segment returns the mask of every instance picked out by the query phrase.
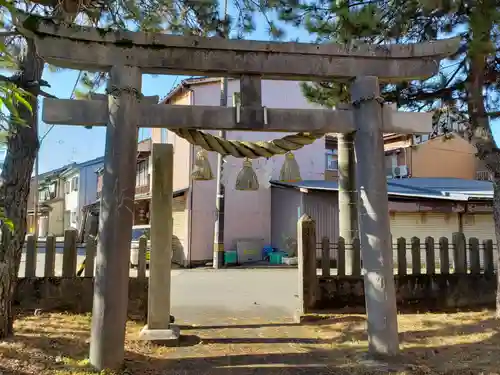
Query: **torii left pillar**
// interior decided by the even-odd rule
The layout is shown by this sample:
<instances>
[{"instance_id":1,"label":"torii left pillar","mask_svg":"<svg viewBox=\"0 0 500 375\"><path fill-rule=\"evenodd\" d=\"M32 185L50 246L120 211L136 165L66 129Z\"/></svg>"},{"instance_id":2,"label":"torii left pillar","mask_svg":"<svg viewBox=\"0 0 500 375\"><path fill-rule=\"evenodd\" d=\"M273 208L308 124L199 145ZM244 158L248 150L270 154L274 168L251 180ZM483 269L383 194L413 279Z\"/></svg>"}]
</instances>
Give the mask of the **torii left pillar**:
<instances>
[{"instance_id":1,"label":"torii left pillar","mask_svg":"<svg viewBox=\"0 0 500 375\"><path fill-rule=\"evenodd\" d=\"M100 237L97 249L96 270L94 289L90 351L90 364L98 369L115 369L122 366L124 355L125 328L127 319L130 248L132 232L135 188L137 143L138 131L138 103L142 77L139 68L128 66L116 66L111 69L108 90L108 108L109 116L107 125L103 182L100 215Z\"/></svg>"}]
</instances>

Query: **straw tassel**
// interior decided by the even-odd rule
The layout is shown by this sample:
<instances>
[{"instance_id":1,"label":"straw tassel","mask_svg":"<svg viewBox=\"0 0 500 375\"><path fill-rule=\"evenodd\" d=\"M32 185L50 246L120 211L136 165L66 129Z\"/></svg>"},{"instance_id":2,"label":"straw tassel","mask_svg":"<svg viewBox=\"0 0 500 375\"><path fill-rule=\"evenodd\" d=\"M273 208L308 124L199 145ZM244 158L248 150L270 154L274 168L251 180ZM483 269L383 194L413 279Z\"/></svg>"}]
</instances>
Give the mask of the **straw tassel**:
<instances>
[{"instance_id":1,"label":"straw tassel","mask_svg":"<svg viewBox=\"0 0 500 375\"><path fill-rule=\"evenodd\" d=\"M194 164L192 175L193 180L213 180L214 178L210 165L207 152L202 149L197 152Z\"/></svg>"},{"instance_id":2,"label":"straw tassel","mask_svg":"<svg viewBox=\"0 0 500 375\"><path fill-rule=\"evenodd\" d=\"M297 182L302 180L301 178L299 166L292 152L287 152L285 155L285 160L280 171L280 181L287 182Z\"/></svg>"},{"instance_id":3,"label":"straw tassel","mask_svg":"<svg viewBox=\"0 0 500 375\"><path fill-rule=\"evenodd\" d=\"M252 166L252 161L247 158L243 162L243 166L237 176L236 181L236 190L259 190L259 182L256 174Z\"/></svg>"}]
</instances>

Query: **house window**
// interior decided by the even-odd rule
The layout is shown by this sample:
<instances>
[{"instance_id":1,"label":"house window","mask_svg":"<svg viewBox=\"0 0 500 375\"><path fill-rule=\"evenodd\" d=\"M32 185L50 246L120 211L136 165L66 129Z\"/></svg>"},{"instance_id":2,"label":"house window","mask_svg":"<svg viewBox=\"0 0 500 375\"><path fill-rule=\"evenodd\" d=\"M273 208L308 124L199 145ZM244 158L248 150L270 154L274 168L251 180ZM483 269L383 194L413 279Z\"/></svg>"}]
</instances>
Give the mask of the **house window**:
<instances>
[{"instance_id":1,"label":"house window","mask_svg":"<svg viewBox=\"0 0 500 375\"><path fill-rule=\"evenodd\" d=\"M424 134L420 135L414 135L414 142L415 144L419 144L427 141L428 139L429 141L429 135L427 134Z\"/></svg>"},{"instance_id":2,"label":"house window","mask_svg":"<svg viewBox=\"0 0 500 375\"><path fill-rule=\"evenodd\" d=\"M103 181L103 176L101 175L100 174L97 178L97 192L101 192L102 191Z\"/></svg>"},{"instance_id":3,"label":"house window","mask_svg":"<svg viewBox=\"0 0 500 375\"><path fill-rule=\"evenodd\" d=\"M71 190L71 182L69 181L65 181L64 188L64 192L65 194L69 194Z\"/></svg>"},{"instance_id":4,"label":"house window","mask_svg":"<svg viewBox=\"0 0 500 375\"><path fill-rule=\"evenodd\" d=\"M147 160L143 160L138 163L137 167L136 176L136 186L147 186L149 183L148 166L148 162Z\"/></svg>"},{"instance_id":5,"label":"house window","mask_svg":"<svg viewBox=\"0 0 500 375\"><path fill-rule=\"evenodd\" d=\"M79 180L78 176L71 178L71 191L78 191L78 188Z\"/></svg>"},{"instance_id":6,"label":"house window","mask_svg":"<svg viewBox=\"0 0 500 375\"><path fill-rule=\"evenodd\" d=\"M45 201L46 199L46 195L47 191L45 190L40 190L38 194L39 194L39 201Z\"/></svg>"},{"instance_id":7,"label":"house window","mask_svg":"<svg viewBox=\"0 0 500 375\"><path fill-rule=\"evenodd\" d=\"M57 187L57 183L55 182L49 185L48 191L48 195L50 199L52 199L56 198Z\"/></svg>"},{"instance_id":8,"label":"house window","mask_svg":"<svg viewBox=\"0 0 500 375\"><path fill-rule=\"evenodd\" d=\"M76 224L77 220L77 215L76 211L71 211L71 219L70 219L72 224Z\"/></svg>"},{"instance_id":9,"label":"house window","mask_svg":"<svg viewBox=\"0 0 500 375\"><path fill-rule=\"evenodd\" d=\"M393 177L394 170L398 165L397 155L396 153L392 153L385 156L386 172L387 177Z\"/></svg>"},{"instance_id":10,"label":"house window","mask_svg":"<svg viewBox=\"0 0 500 375\"><path fill-rule=\"evenodd\" d=\"M232 102L230 102L233 107L236 107L237 105L241 105L241 96L240 92L234 92L231 99L232 99Z\"/></svg>"},{"instance_id":11,"label":"house window","mask_svg":"<svg viewBox=\"0 0 500 375\"><path fill-rule=\"evenodd\" d=\"M338 169L338 153L336 149L328 149L326 152L326 170L333 171L337 171Z\"/></svg>"}]
</instances>

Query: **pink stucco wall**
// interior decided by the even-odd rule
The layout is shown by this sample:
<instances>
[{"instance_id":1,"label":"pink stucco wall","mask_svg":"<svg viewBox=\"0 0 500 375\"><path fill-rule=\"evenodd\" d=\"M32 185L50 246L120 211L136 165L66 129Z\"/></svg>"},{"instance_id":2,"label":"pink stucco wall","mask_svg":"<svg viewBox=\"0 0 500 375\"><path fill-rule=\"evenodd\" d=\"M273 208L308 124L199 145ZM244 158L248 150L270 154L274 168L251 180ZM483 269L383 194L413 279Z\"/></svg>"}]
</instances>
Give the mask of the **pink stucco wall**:
<instances>
[{"instance_id":1,"label":"pink stucco wall","mask_svg":"<svg viewBox=\"0 0 500 375\"><path fill-rule=\"evenodd\" d=\"M167 142L172 144L174 149L174 166L173 187L174 191L188 187L190 183L190 174L191 152L192 148L189 142L167 130ZM175 99L172 104L179 105L191 105L193 98L193 92L188 92L183 95ZM152 143L161 143L161 133L162 129L158 128L152 130Z\"/></svg>"},{"instance_id":2,"label":"pink stucco wall","mask_svg":"<svg viewBox=\"0 0 500 375\"><path fill-rule=\"evenodd\" d=\"M268 244L271 238L271 192L266 183L270 175L277 180L284 156L277 156L267 160L254 161L254 167L257 171L261 187L258 191L238 191L234 190L236 175L241 168L242 160L228 157L225 166L224 179L226 183L225 238L225 249L233 249L237 239L261 238ZM215 197L216 185L215 181L194 181L193 186L193 195L191 204L192 212L190 258L194 261L212 258L213 240L215 217ZM272 108L314 108L303 96L298 82L288 81L262 81L263 105ZM305 147L295 153L303 179L324 179L325 161L325 152L324 139L320 139L311 145ZM219 97L220 83L192 85L193 92L192 101L195 105L219 105ZM239 140L268 140L283 137L286 133L228 132L227 138ZM232 103L232 94L239 91L239 82L232 79L229 83L228 98L228 103ZM211 165L215 174L216 162L216 154L212 152L209 156Z\"/></svg>"}]
</instances>

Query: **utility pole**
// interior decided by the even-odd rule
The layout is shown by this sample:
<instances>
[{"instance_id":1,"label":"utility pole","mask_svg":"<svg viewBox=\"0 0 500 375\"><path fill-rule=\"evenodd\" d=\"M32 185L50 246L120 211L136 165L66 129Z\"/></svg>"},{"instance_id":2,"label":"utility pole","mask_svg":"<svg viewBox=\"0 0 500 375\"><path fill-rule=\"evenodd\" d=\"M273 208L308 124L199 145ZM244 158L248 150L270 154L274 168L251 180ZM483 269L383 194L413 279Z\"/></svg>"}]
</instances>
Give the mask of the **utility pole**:
<instances>
[{"instance_id":1,"label":"utility pole","mask_svg":"<svg viewBox=\"0 0 500 375\"><path fill-rule=\"evenodd\" d=\"M224 264L224 227L225 197L225 188L221 180L224 157L219 153L217 154L216 189L216 215L214 231L214 240L213 269L220 269ZM227 77L221 77L220 102L220 107L227 107L228 83ZM227 38L228 31L227 0L226 0L224 10L224 23L222 33L222 38ZM226 130L221 130L218 134L220 138L225 139L226 137Z\"/></svg>"},{"instance_id":2,"label":"utility pole","mask_svg":"<svg viewBox=\"0 0 500 375\"><path fill-rule=\"evenodd\" d=\"M217 158L216 185L217 185L216 196L216 216L214 232L214 251L213 268L217 269L222 267L224 264L224 222L225 200L225 188L221 180L222 170L224 161L224 157L218 153ZM221 81L221 89L220 106L226 107L227 105L228 79L224 77ZM219 137L225 139L226 137L226 131L219 131Z\"/></svg>"},{"instance_id":3,"label":"utility pole","mask_svg":"<svg viewBox=\"0 0 500 375\"><path fill-rule=\"evenodd\" d=\"M354 141L354 133L342 134L337 134L338 162L338 186L339 208L339 235L344 238L345 242L348 246L349 250L346 257L346 270L347 274L351 274L353 265L352 248L353 239L358 236L358 194L356 188L356 175Z\"/></svg>"}]
</instances>

